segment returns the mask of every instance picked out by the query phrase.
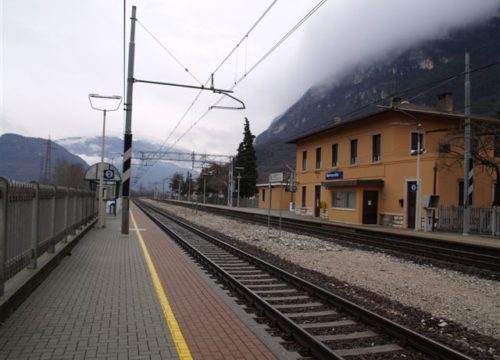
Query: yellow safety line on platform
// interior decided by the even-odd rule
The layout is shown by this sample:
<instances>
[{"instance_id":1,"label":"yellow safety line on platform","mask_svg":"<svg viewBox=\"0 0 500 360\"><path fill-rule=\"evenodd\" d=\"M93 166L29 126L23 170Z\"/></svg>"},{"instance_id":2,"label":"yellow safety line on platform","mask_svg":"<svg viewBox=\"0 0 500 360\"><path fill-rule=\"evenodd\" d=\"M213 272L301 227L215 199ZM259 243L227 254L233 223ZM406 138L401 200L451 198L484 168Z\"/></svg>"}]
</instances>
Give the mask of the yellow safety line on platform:
<instances>
[{"instance_id":1,"label":"yellow safety line on platform","mask_svg":"<svg viewBox=\"0 0 500 360\"><path fill-rule=\"evenodd\" d=\"M166 294L157 272L141 234L138 229L137 224L133 215L130 211L132 221L139 239L148 268L151 275L153 284L158 298L160 302L167 324L176 347L178 355L180 360L192 360L193 358L190 350L187 344L170 305Z\"/></svg>"}]
</instances>

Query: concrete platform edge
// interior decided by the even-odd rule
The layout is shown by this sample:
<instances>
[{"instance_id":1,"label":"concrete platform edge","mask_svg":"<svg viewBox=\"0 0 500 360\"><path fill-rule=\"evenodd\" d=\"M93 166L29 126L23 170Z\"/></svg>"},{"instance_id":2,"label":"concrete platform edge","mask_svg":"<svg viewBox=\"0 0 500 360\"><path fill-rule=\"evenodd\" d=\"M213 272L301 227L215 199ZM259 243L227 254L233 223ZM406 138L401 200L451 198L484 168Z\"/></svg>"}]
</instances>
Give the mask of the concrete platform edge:
<instances>
[{"instance_id":1,"label":"concrete platform edge","mask_svg":"<svg viewBox=\"0 0 500 360\"><path fill-rule=\"evenodd\" d=\"M0 323L4 322L28 297L49 275L52 271L74 247L93 226L97 220L96 218L83 227L83 229L66 242L59 242L56 246L55 253L44 253L38 259L38 267L34 269L25 268L6 282L4 295L0 299Z\"/></svg>"}]
</instances>

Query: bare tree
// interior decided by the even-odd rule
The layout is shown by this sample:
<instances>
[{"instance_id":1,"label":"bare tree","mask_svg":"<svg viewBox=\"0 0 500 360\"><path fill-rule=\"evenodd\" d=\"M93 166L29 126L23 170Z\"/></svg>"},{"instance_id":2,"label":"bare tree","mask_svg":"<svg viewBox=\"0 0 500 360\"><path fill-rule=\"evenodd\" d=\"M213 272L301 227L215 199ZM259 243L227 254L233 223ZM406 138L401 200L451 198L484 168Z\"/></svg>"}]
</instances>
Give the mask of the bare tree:
<instances>
[{"instance_id":1,"label":"bare tree","mask_svg":"<svg viewBox=\"0 0 500 360\"><path fill-rule=\"evenodd\" d=\"M214 194L221 194L223 195L227 193L227 189L228 171L227 165L224 165L216 163L210 163L202 169L200 175L197 179L197 185L198 193L201 194L203 193L204 183L205 181L206 189L206 193L208 197Z\"/></svg>"},{"instance_id":2,"label":"bare tree","mask_svg":"<svg viewBox=\"0 0 500 360\"><path fill-rule=\"evenodd\" d=\"M64 159L59 159L54 168L52 177L54 185L76 188L85 188L88 186L84 179L85 174L85 170L82 165L78 164L70 163Z\"/></svg>"},{"instance_id":3,"label":"bare tree","mask_svg":"<svg viewBox=\"0 0 500 360\"><path fill-rule=\"evenodd\" d=\"M477 120L472 122L471 128L472 134L471 157L473 159L474 167L485 171L496 181L494 199L492 206L500 206L500 122L486 121L479 121ZM456 166L463 166L464 154L464 141L463 128L448 129L446 134L440 141L439 145L440 159L441 159L440 166L448 168L452 168Z\"/></svg>"}]
</instances>

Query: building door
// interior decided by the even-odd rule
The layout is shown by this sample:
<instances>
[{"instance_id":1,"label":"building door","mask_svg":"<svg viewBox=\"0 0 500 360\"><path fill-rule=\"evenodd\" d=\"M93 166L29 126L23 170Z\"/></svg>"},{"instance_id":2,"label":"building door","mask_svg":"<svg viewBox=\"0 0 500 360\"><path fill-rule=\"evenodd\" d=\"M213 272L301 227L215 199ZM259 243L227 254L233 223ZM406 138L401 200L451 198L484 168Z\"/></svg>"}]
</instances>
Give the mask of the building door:
<instances>
[{"instance_id":1,"label":"building door","mask_svg":"<svg viewBox=\"0 0 500 360\"><path fill-rule=\"evenodd\" d=\"M377 224L377 220L378 216L377 214L378 204L378 191L363 191L363 207L362 224Z\"/></svg>"},{"instance_id":2,"label":"building door","mask_svg":"<svg viewBox=\"0 0 500 360\"><path fill-rule=\"evenodd\" d=\"M320 185L316 185L315 187L314 204L314 215L315 217L319 217L320 215L320 201L321 187Z\"/></svg>"},{"instance_id":3,"label":"building door","mask_svg":"<svg viewBox=\"0 0 500 360\"><path fill-rule=\"evenodd\" d=\"M407 227L410 228L415 228L416 206L417 185L417 181L409 181L411 182L407 182Z\"/></svg>"}]
</instances>

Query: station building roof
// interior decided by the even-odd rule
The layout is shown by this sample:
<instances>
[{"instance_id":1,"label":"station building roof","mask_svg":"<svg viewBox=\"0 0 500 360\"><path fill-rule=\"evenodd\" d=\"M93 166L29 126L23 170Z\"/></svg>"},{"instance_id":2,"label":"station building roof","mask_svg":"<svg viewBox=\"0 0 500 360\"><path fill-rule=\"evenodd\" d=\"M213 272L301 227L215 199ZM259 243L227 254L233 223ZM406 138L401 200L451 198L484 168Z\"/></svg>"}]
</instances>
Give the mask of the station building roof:
<instances>
[{"instance_id":1,"label":"station building roof","mask_svg":"<svg viewBox=\"0 0 500 360\"><path fill-rule=\"evenodd\" d=\"M350 118L342 119L336 118L329 122L323 126L290 138L285 142L288 144L295 144L302 140L320 134L324 132L343 127L352 125L353 123L357 123L385 113L395 112L404 114L405 113L415 115L426 115L444 117L460 120L464 119L464 113L449 111L444 111L438 108L417 104L413 104L406 101L394 103L388 106L379 106L374 110L368 113ZM475 120L491 122L497 122L500 126L500 119L481 115L471 114L470 116L472 120Z\"/></svg>"}]
</instances>

